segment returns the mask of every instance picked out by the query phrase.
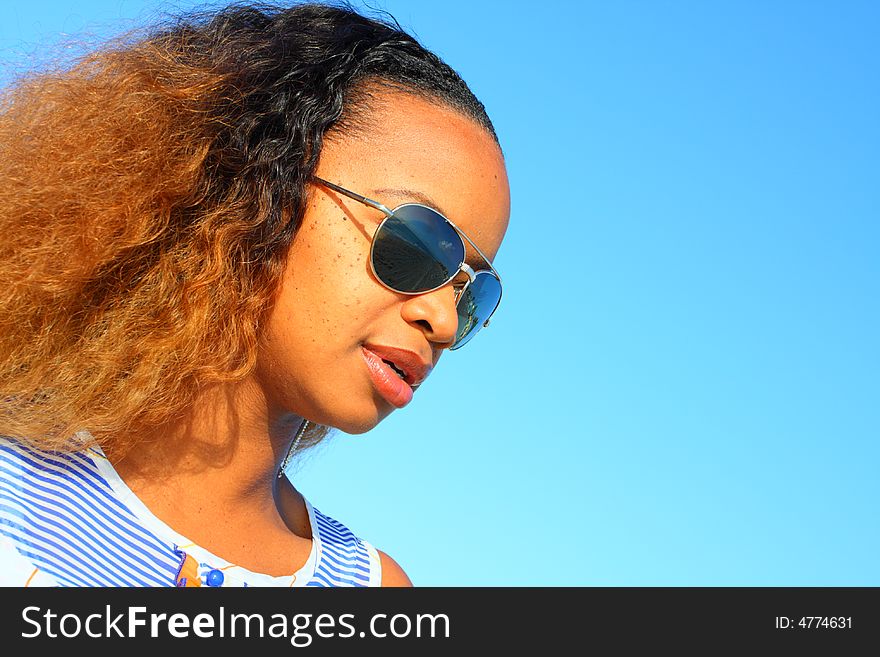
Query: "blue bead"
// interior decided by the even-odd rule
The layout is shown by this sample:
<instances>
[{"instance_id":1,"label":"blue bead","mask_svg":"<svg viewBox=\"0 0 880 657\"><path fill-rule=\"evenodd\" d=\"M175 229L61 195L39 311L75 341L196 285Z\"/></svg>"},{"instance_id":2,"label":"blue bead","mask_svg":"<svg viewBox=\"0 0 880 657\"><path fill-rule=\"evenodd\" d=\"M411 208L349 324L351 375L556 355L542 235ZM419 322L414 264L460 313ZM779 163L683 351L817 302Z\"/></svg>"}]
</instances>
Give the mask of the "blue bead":
<instances>
[{"instance_id":1,"label":"blue bead","mask_svg":"<svg viewBox=\"0 0 880 657\"><path fill-rule=\"evenodd\" d=\"M224 575L222 571L215 569L208 572L206 578L206 582L209 587L218 587L223 585L224 579Z\"/></svg>"}]
</instances>

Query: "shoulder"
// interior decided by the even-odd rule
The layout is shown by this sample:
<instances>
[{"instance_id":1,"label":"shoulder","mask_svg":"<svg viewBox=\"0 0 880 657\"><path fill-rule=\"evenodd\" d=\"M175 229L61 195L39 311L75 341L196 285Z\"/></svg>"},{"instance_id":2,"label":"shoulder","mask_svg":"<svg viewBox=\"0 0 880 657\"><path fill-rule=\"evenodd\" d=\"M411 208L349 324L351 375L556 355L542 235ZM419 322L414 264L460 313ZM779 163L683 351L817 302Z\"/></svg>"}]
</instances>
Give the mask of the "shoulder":
<instances>
[{"instance_id":1,"label":"shoulder","mask_svg":"<svg viewBox=\"0 0 880 657\"><path fill-rule=\"evenodd\" d=\"M413 587L412 582L398 563L387 554L377 549L381 564L382 572L381 587Z\"/></svg>"},{"instance_id":2,"label":"shoulder","mask_svg":"<svg viewBox=\"0 0 880 657\"><path fill-rule=\"evenodd\" d=\"M323 513L306 501L306 505L313 523L313 534L318 540L318 560L315 571L316 585L339 586L353 585L362 586L411 587L412 583L398 563L387 554L375 548L371 543L356 535L343 523Z\"/></svg>"}]
</instances>

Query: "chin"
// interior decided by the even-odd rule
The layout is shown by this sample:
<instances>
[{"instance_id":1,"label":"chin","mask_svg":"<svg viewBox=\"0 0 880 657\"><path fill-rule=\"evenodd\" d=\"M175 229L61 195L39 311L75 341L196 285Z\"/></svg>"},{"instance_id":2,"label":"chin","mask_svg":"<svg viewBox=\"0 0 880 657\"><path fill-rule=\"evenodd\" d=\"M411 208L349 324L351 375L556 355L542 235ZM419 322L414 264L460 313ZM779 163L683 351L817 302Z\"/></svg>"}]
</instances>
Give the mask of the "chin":
<instances>
[{"instance_id":1,"label":"chin","mask_svg":"<svg viewBox=\"0 0 880 657\"><path fill-rule=\"evenodd\" d=\"M378 408L374 406L366 412L345 414L335 413L331 415L325 421L318 419L314 421L317 423L332 427L348 434L357 435L366 433L373 429L393 411L393 408Z\"/></svg>"}]
</instances>

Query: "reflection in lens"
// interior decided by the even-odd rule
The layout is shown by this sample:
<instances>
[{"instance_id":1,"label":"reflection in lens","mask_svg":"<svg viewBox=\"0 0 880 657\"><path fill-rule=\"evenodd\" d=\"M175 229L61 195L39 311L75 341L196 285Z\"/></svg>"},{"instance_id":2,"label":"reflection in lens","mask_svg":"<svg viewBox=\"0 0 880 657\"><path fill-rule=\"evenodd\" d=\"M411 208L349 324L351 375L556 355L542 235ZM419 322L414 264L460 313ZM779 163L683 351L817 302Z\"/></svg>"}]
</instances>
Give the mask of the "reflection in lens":
<instances>
[{"instance_id":1,"label":"reflection in lens","mask_svg":"<svg viewBox=\"0 0 880 657\"><path fill-rule=\"evenodd\" d=\"M395 290L412 293L428 291L444 284L457 272L464 257L464 246L457 232L440 214L427 207L418 205L405 205L395 209L394 214L383 222L373 240L372 251L373 269L382 282Z\"/></svg>"},{"instance_id":2,"label":"reflection in lens","mask_svg":"<svg viewBox=\"0 0 880 657\"><path fill-rule=\"evenodd\" d=\"M458 349L472 339L494 312L500 302L501 294L500 280L492 273L487 271L480 271L473 282L469 285L459 300L457 307L459 322L456 340L452 349Z\"/></svg>"}]
</instances>

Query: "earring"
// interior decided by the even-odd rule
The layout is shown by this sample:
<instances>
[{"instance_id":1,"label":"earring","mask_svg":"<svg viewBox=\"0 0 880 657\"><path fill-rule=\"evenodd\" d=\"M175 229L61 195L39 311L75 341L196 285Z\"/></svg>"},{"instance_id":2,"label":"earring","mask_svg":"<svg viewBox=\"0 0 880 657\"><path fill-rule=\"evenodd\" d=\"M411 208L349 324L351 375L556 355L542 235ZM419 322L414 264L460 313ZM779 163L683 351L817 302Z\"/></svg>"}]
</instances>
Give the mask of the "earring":
<instances>
[{"instance_id":1,"label":"earring","mask_svg":"<svg viewBox=\"0 0 880 657\"><path fill-rule=\"evenodd\" d=\"M289 462L296 450L300 441L302 438L309 424L309 420L304 420L299 429L296 436L280 466L277 478L281 478L285 475L285 471Z\"/></svg>"}]
</instances>

